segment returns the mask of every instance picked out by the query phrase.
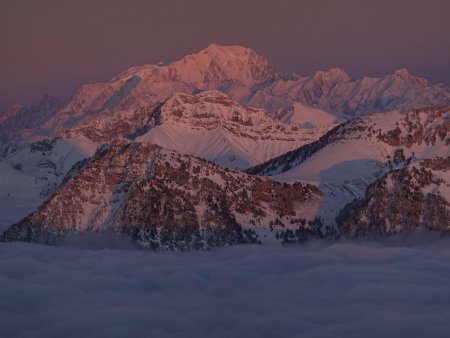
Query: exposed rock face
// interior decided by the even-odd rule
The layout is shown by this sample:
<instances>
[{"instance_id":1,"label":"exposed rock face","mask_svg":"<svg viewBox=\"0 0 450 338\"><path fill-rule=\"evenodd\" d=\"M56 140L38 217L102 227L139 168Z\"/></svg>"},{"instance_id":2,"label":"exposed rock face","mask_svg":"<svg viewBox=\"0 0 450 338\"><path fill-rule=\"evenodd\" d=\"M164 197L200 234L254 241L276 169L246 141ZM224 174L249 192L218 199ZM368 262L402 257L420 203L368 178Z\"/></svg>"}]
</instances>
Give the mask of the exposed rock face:
<instances>
[{"instance_id":1,"label":"exposed rock face","mask_svg":"<svg viewBox=\"0 0 450 338\"><path fill-rule=\"evenodd\" d=\"M442 158L428 159L401 169L392 170L381 179L370 185L363 200L356 199L342 210L337 219L341 235L350 237L365 236L382 236L410 229L423 228L444 231L450 231L450 157Z\"/></svg>"},{"instance_id":2,"label":"exposed rock face","mask_svg":"<svg viewBox=\"0 0 450 338\"><path fill-rule=\"evenodd\" d=\"M390 130L378 132L378 140L396 147L403 146L410 148L413 144L420 145L432 146L440 141L444 141L446 145L450 145L450 120L448 117L450 106L444 106L442 107L430 107L421 109L405 111L401 112L404 118L396 123L396 127Z\"/></svg>"},{"instance_id":3,"label":"exposed rock face","mask_svg":"<svg viewBox=\"0 0 450 338\"><path fill-rule=\"evenodd\" d=\"M163 103L159 103L151 105L141 106L129 110L121 111L110 111L99 116L94 116L88 117L74 127L67 129L61 133L61 137L73 137L81 135L99 144L106 143L118 138L129 138L133 139L142 134L149 131L151 128L160 123L160 110Z\"/></svg>"},{"instance_id":4,"label":"exposed rock face","mask_svg":"<svg viewBox=\"0 0 450 338\"><path fill-rule=\"evenodd\" d=\"M156 249L171 249L204 248L259 240L255 234L261 229L269 230L276 219L283 228L306 216L301 211L316 204L321 194L316 187L297 183L289 185L258 178L221 168L197 158L164 150L156 146L123 141L119 141L99 149L94 157L76 165L66 178L65 182L38 210L8 229L1 238L6 241L18 240L51 243L68 232L110 230L131 235L144 246Z\"/></svg>"}]
</instances>

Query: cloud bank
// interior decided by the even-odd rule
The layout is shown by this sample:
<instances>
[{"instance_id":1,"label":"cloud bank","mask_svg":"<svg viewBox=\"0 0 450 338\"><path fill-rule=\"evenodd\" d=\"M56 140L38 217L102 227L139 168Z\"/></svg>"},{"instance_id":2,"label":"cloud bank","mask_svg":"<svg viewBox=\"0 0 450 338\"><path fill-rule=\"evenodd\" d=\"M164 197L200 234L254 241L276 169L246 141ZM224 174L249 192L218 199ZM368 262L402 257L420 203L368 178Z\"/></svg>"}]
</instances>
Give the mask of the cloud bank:
<instances>
[{"instance_id":1,"label":"cloud bank","mask_svg":"<svg viewBox=\"0 0 450 338\"><path fill-rule=\"evenodd\" d=\"M363 242L314 243L303 247L257 246L239 246L204 252L176 253L172 252L156 253L137 250L68 248L19 243L0 244L0 331L2 336L13 337L134 337L388 337L448 337L450 333L450 241L432 236L424 242L416 238L394 239L381 243Z\"/></svg>"}]
</instances>

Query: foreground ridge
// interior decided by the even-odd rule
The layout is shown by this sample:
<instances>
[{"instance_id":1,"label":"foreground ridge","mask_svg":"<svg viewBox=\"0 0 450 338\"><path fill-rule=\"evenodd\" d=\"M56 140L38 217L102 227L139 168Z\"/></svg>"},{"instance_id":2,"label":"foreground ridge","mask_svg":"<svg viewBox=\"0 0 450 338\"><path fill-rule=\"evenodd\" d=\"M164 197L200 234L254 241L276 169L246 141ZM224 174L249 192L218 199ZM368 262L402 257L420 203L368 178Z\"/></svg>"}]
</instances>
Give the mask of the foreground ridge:
<instances>
[{"instance_id":1,"label":"foreground ridge","mask_svg":"<svg viewBox=\"0 0 450 338\"><path fill-rule=\"evenodd\" d=\"M317 203L321 193L316 187L300 183L284 184L217 167L211 163L191 156L178 154L153 145L145 145L135 142L117 141L99 149L94 157L77 164L66 178L64 183L36 211L8 229L2 236L3 242L16 240L43 243L55 243L66 234L90 231L112 231L130 236L138 241L142 246L154 249L171 249L206 248L238 243L257 242L264 240L265 236L275 238L276 229L308 227L308 221L312 222L314 217L306 211Z\"/></svg>"}]
</instances>

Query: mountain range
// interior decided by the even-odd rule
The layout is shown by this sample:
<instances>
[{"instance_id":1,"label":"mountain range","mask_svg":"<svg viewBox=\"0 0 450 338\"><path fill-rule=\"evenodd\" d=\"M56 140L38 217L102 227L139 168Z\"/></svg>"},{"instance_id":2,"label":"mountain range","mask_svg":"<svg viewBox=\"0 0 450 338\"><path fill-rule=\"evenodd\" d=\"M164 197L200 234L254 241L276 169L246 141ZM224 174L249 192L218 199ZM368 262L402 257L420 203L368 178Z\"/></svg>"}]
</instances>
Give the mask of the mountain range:
<instances>
[{"instance_id":1,"label":"mountain range","mask_svg":"<svg viewBox=\"0 0 450 338\"><path fill-rule=\"evenodd\" d=\"M76 126L87 118L99 116L115 111L129 111L158 104L178 92L193 94L207 90L219 90L241 105L265 109L275 115L297 103L323 110L333 115L349 118L372 112L388 111L398 108L415 108L444 105L450 103L450 89L442 84L433 85L426 80L412 75L405 69L400 69L383 78L365 78L354 80L343 70L336 68L325 71L317 71L314 75L305 77L294 73L284 74L274 70L267 59L250 49L238 46L223 46L212 44L202 51L185 57L168 65L146 65L130 68L107 83L100 83L83 85L65 107L55 98L44 96L37 106L23 107L19 110L17 104L0 116L0 134L4 143L13 140L29 141L58 136L63 130Z\"/></svg>"},{"instance_id":2,"label":"mountain range","mask_svg":"<svg viewBox=\"0 0 450 338\"><path fill-rule=\"evenodd\" d=\"M67 233L90 231L112 231L131 236L145 247L156 249L206 248L237 243L281 241L294 242L313 236L378 236L416 228L428 228L441 231L450 230L449 148L450 144L450 89L442 85L434 85L401 69L383 78L364 78L355 80L339 68L319 72L309 77L276 72L265 58L248 48L213 44L196 54L189 55L168 65L147 65L130 68L109 82L82 86L67 105L50 96L45 96L37 106L14 106L0 117L0 199L34 200L37 210L13 225L3 234L2 239L55 243Z\"/></svg>"}]
</instances>

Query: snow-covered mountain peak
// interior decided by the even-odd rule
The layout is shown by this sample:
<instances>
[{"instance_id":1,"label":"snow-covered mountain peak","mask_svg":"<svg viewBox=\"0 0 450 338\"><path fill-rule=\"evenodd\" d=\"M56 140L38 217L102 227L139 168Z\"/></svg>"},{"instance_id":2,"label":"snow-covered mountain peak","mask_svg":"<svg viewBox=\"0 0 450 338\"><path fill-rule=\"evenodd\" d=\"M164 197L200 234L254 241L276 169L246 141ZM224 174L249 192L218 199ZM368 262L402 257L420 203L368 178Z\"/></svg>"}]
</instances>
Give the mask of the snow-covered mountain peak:
<instances>
[{"instance_id":1,"label":"snow-covered mountain peak","mask_svg":"<svg viewBox=\"0 0 450 338\"><path fill-rule=\"evenodd\" d=\"M49 130L54 130L58 133L77 124L89 116L97 116L108 111L120 111L129 110L141 106L149 106L165 100L177 92L194 93L202 90L219 89L228 92L236 93L235 97L240 96L247 97L250 93L249 88L270 78L274 77L275 73L266 59L247 48L236 46L221 46L213 44L200 52L186 56L165 66L161 65L146 65L130 68L109 82L86 85L82 86L71 102L45 127Z\"/></svg>"},{"instance_id":2,"label":"snow-covered mountain peak","mask_svg":"<svg viewBox=\"0 0 450 338\"><path fill-rule=\"evenodd\" d=\"M395 69L394 75L400 77L404 78L408 78L412 77L411 73L405 68L401 68L396 70Z\"/></svg>"},{"instance_id":3,"label":"snow-covered mountain peak","mask_svg":"<svg viewBox=\"0 0 450 338\"><path fill-rule=\"evenodd\" d=\"M416 76L412 74L405 68L402 68L397 70L391 75L398 81L400 81L406 83L412 83L418 85L424 86L428 86L429 84L428 80Z\"/></svg>"},{"instance_id":4,"label":"snow-covered mountain peak","mask_svg":"<svg viewBox=\"0 0 450 338\"><path fill-rule=\"evenodd\" d=\"M199 88L212 88L225 81L236 81L246 85L258 83L263 81L271 77L275 74L267 59L259 55L251 49L239 46L223 46L211 43L208 47L197 53L189 55L169 65L169 67L173 67L183 80L189 82L196 84Z\"/></svg>"},{"instance_id":5,"label":"snow-covered mountain peak","mask_svg":"<svg viewBox=\"0 0 450 338\"><path fill-rule=\"evenodd\" d=\"M202 89L211 89L221 85L225 81L235 81L245 85L252 85L256 83L262 82L269 78L274 76L275 74L267 59L248 48L240 46L225 46L216 44L212 44L204 49L196 53L188 55L179 60L172 62L166 66L155 65L149 64L130 68L112 80L112 83L119 81L125 81L129 79L133 76L137 76L145 82L154 77L161 77L167 80L178 81L182 81Z\"/></svg>"},{"instance_id":6,"label":"snow-covered mountain peak","mask_svg":"<svg viewBox=\"0 0 450 338\"><path fill-rule=\"evenodd\" d=\"M259 88L248 101L248 105L256 107L263 107L272 111L291 106L293 102L300 102L312 107L316 107L338 116L353 117L373 112L389 111L398 108L418 108L430 106L442 106L450 103L450 89L442 85L433 85L425 79L412 75L405 69L401 69L384 77L365 77L353 81L344 71L337 69L326 71L318 71L314 76L296 79L286 79L280 78L264 87Z\"/></svg>"},{"instance_id":7,"label":"snow-covered mountain peak","mask_svg":"<svg viewBox=\"0 0 450 338\"><path fill-rule=\"evenodd\" d=\"M352 79L343 69L337 68L331 68L331 69L324 71L318 71L314 74L313 79L316 81L326 84L335 84L337 83L351 81Z\"/></svg>"},{"instance_id":8,"label":"snow-covered mountain peak","mask_svg":"<svg viewBox=\"0 0 450 338\"><path fill-rule=\"evenodd\" d=\"M211 44L203 50L168 64L145 65L130 68L109 82L83 85L67 106L61 109L49 100L41 111L49 112L30 119L31 112L14 114L14 119L7 122L4 112L0 117L0 140L7 142L11 140L37 140L47 137L55 137L81 124L92 124L92 118L107 119L106 121L97 120L95 124L111 125L109 118L115 114L114 121L120 124L118 116L139 116L139 126L134 126L127 122L132 135L146 123L142 107L156 107L178 92L190 94L211 90L220 90L242 106L265 108L273 115L281 110L290 109L294 103L301 103L308 107L313 107L344 118L354 117L372 112L379 112L403 108L417 108L450 104L450 89L442 85L432 85L426 80L412 75L405 69L400 69L394 73L381 78L366 78L354 80L342 69L336 68L316 72L313 76L302 77L295 74L283 75L274 71L267 60L251 49L239 46L226 46ZM112 128L108 127L108 134L115 135ZM95 138L104 138L105 133ZM47 109L48 105L56 108Z\"/></svg>"},{"instance_id":9,"label":"snow-covered mountain peak","mask_svg":"<svg viewBox=\"0 0 450 338\"><path fill-rule=\"evenodd\" d=\"M245 47L241 46L233 45L235 46L228 45L230 46L220 45L213 42L204 49L198 53L194 54L195 55L203 54L207 54L212 57L216 57L219 55L224 55L228 56L235 57L245 58L247 55L252 54L256 55L255 51Z\"/></svg>"}]
</instances>

